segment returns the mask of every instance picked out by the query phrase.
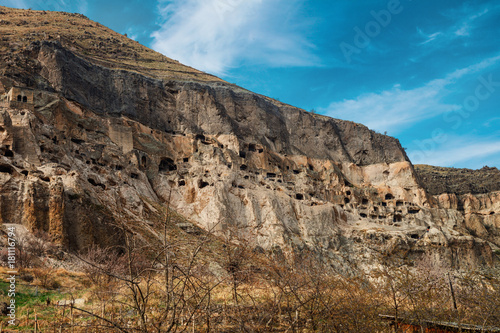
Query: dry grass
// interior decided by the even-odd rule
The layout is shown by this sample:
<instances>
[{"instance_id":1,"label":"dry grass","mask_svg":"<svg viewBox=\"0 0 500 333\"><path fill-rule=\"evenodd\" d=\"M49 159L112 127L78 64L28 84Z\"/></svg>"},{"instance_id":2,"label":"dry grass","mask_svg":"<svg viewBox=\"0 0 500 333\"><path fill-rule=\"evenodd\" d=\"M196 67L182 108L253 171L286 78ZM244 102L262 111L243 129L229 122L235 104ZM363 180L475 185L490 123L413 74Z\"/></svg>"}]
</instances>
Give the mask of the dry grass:
<instances>
[{"instance_id":1,"label":"dry grass","mask_svg":"<svg viewBox=\"0 0 500 333\"><path fill-rule=\"evenodd\" d=\"M0 54L7 54L11 56L21 52L32 42L45 40L58 41L65 47L96 64L115 69L122 69L137 72L150 77L183 81L204 81L225 82L214 76L184 65L147 48L137 42L107 28L96 22L90 20L82 15L59 12L26 10L16 9L0 6L0 37Z\"/></svg>"},{"instance_id":2,"label":"dry grass","mask_svg":"<svg viewBox=\"0 0 500 333\"><path fill-rule=\"evenodd\" d=\"M333 274L325 267L311 266L313 261L297 266L292 271L288 266L269 261L260 273L248 272L247 281L239 281L235 284L230 275L212 289L209 302L200 307L186 307L176 315L175 331L181 331L188 328L197 332L236 332L243 331L266 332L324 332L328 331L351 332L365 332L384 331L384 324L379 320L378 313L393 314L391 290L383 283L375 287L362 278L349 278ZM105 289L96 290L96 286L89 284L89 277L82 273L56 269L52 274L62 285L59 291L44 288L35 282L18 284L18 324L12 331L23 332L34 329L34 315L36 310L38 327L43 331L58 330L80 332L119 332L110 326L110 322L134 331L133 327L139 327L139 319L130 301L130 289L125 282L114 285L110 295L99 294ZM469 322L478 322L489 316L487 325L497 318L492 309L499 306L497 273L490 277L490 285L485 289L475 280L480 276L458 277L455 283L459 309L454 312L446 303L449 298L447 283L440 286L428 283L428 276L411 274L393 267L388 272L389 280L395 288L400 308L398 316L416 316L427 319ZM150 293L155 296L148 304L148 317L151 323L158 319L166 305L160 296L164 290L164 280L161 274L154 277ZM75 308L56 306L57 299L85 298L88 302ZM0 267L0 275L5 281L7 270ZM34 274L34 269L24 269L22 274ZM147 282L144 277L139 286L145 290ZM6 282L2 282L2 290L6 289ZM234 296L235 286L238 296L237 301ZM0 301L8 300L4 294ZM47 305L47 298L51 299L51 304ZM6 317L2 319L5 328ZM215 282L207 278L207 283Z\"/></svg>"},{"instance_id":3,"label":"dry grass","mask_svg":"<svg viewBox=\"0 0 500 333\"><path fill-rule=\"evenodd\" d=\"M454 193L457 195L461 195L469 193L477 194L494 192L500 190L500 171L496 168L483 167L482 169L476 170L461 168L457 168L439 167L427 165L415 165L415 169L416 173L420 179L423 186L430 194L435 195L443 193Z\"/></svg>"}]
</instances>

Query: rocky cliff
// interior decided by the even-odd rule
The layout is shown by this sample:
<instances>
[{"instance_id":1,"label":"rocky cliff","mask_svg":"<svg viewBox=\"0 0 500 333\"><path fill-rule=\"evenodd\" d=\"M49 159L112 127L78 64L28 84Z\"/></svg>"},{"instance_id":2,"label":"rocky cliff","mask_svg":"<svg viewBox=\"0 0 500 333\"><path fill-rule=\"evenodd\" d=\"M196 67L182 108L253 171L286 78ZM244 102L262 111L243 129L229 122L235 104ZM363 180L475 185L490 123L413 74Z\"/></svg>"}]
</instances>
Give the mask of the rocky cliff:
<instances>
[{"instance_id":1,"label":"rocky cliff","mask_svg":"<svg viewBox=\"0 0 500 333\"><path fill-rule=\"evenodd\" d=\"M186 224L192 223L215 233L245 238L257 249L287 252L310 249L330 260L368 268L386 255L412 259L428 252L437 260L453 264L456 268L495 264L497 259L494 252L500 245L500 193L464 194L445 193L435 196L423 187L398 140L372 131L362 125L310 113L251 92L162 56L80 15L49 12L25 11L0 7L2 18L0 22L0 95L15 86L33 94L34 105L13 104L5 97L0 112L0 216L2 222L23 224L32 230L41 229L50 233L54 240L67 249L78 250L93 244L112 244L121 242L119 229L142 234L145 239L156 236L155 226L164 216L166 202L189 221L178 225L189 232Z\"/></svg>"},{"instance_id":2,"label":"rocky cliff","mask_svg":"<svg viewBox=\"0 0 500 333\"><path fill-rule=\"evenodd\" d=\"M450 193L458 195L462 195L470 193L475 194L481 194L500 191L500 172L497 168L485 166L478 170L438 167L426 165L415 165L415 168L422 185L430 195L439 195L445 193Z\"/></svg>"}]
</instances>

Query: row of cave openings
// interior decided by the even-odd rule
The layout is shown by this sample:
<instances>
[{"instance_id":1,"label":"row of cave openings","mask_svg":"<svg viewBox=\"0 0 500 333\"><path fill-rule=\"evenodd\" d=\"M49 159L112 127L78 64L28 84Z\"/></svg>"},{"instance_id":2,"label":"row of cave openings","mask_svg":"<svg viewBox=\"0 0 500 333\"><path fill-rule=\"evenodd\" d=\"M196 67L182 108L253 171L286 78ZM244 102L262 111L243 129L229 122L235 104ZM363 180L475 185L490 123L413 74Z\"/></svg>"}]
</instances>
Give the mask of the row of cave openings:
<instances>
[{"instance_id":1,"label":"row of cave openings","mask_svg":"<svg viewBox=\"0 0 500 333\"><path fill-rule=\"evenodd\" d=\"M162 158L158 167L159 172L169 172L177 170L178 167L174 160L170 158ZM261 147L259 147L255 144L251 143L246 146L246 150L239 151L239 157L245 160L247 156L247 152L254 152L263 153L264 149ZM208 138L202 134L198 134L195 136L195 140L200 141L202 144L211 145L216 142ZM267 179L274 180L278 178L277 182L283 182L279 179L282 176L275 173L269 172L265 175ZM141 156L141 167L146 168L147 164L147 160L146 156ZM248 164L242 163L239 168L242 171L249 171ZM299 174L303 171L296 169L292 170L293 174ZM190 158L184 157L182 162L186 163L190 160L188 159ZM314 167L309 164L308 167L309 170L314 171ZM228 168L233 168L233 164L227 164ZM276 165L280 170L284 168L280 165ZM285 166L285 170L290 170L290 166ZM224 145L218 144L220 148L224 148ZM249 179L249 176L245 176L245 179ZM255 172L256 175L260 174L260 172ZM268 165L273 165L270 161Z\"/></svg>"},{"instance_id":2,"label":"row of cave openings","mask_svg":"<svg viewBox=\"0 0 500 333\"><path fill-rule=\"evenodd\" d=\"M250 143L247 146L246 152L245 150L239 151L239 157L243 159L244 162L247 157L247 152L255 152L262 153L264 149L256 146L258 145ZM265 179L275 182L282 183L286 182L283 180L284 174L278 174L274 172L265 172ZM287 172L291 171L294 175L298 175L304 171L300 169L291 169L290 165L276 163L277 168L282 172ZM291 197L297 200L306 200L306 195L302 193L296 193ZM243 163L239 167L241 171L250 172L251 171L247 164ZM310 171L315 171L313 166L309 164L305 167ZM255 175L260 175L262 171L258 170L254 171ZM242 185L234 185L233 183L233 187L244 188ZM294 182L287 181L286 183L291 185L295 185ZM245 174L244 178L249 180L250 176L246 175ZM268 161L269 166L272 167L273 163L270 161ZM228 165L229 169L233 165ZM266 188L270 189L270 186L266 186ZM310 194L311 198L315 194Z\"/></svg>"},{"instance_id":3,"label":"row of cave openings","mask_svg":"<svg viewBox=\"0 0 500 333\"><path fill-rule=\"evenodd\" d=\"M378 203L378 205L383 207L387 207L387 201L396 199L391 193L387 193L384 198L386 200ZM413 203L406 203L411 206L407 209L409 214L416 214L421 210ZM401 222L403 218L402 211L398 211L399 214L394 214L393 218L393 222ZM344 199L344 204L348 204L352 201L348 196L351 196L351 191L347 190L345 195L347 195ZM385 219L386 217L382 215L377 215L372 213L369 218L376 219ZM366 198L362 198L361 203L361 209L364 209L363 205L369 205L370 201ZM396 207L403 207L405 204L405 202L401 200L396 200ZM368 218L368 214L361 212L360 211L359 216L363 218ZM373 209L374 213L378 213L378 207L374 205ZM340 205L343 207L345 205Z\"/></svg>"},{"instance_id":4,"label":"row of cave openings","mask_svg":"<svg viewBox=\"0 0 500 333\"><path fill-rule=\"evenodd\" d=\"M247 153L250 152L263 153L264 151L263 147L253 143L245 144L246 150L239 150L238 156L244 160L247 158ZM214 144L215 142L208 139L202 134L198 134L195 136L195 140L199 141L203 144L209 145L210 144ZM248 171L248 166L244 163L240 165L240 170L244 171ZM300 174L301 170L295 169L291 171L295 174ZM308 167L309 170L314 171L314 167L309 164ZM277 177L270 172L268 178L272 178ZM281 165L277 164L277 166L280 170L284 168ZM285 166L284 169L290 170L290 166ZM224 145L220 144L219 145L220 148L224 148ZM228 168L232 168L232 165L228 164ZM272 164L272 162L269 162L270 167Z\"/></svg>"},{"instance_id":5,"label":"row of cave openings","mask_svg":"<svg viewBox=\"0 0 500 333\"><path fill-rule=\"evenodd\" d=\"M165 157L160 160L160 162L158 165L158 171L161 172L168 172L175 171L179 168L178 167L174 160L170 158ZM148 161L146 155L142 155L140 158L140 167L144 169L146 169L148 164ZM185 157L187 158L183 158L183 162L185 163L189 161L189 158Z\"/></svg>"},{"instance_id":6,"label":"row of cave openings","mask_svg":"<svg viewBox=\"0 0 500 333\"><path fill-rule=\"evenodd\" d=\"M222 149L224 148L224 145L219 143L219 144L214 140L206 138L205 135L201 134L197 134L195 137L195 140L200 142L205 145L212 145L217 144L218 147Z\"/></svg>"},{"instance_id":7,"label":"row of cave openings","mask_svg":"<svg viewBox=\"0 0 500 333\"><path fill-rule=\"evenodd\" d=\"M0 173L4 173L12 175L15 173L15 169L10 165L6 164L0 164ZM45 182L50 182L50 177L44 176L46 175L41 174L38 178ZM29 171L27 170L22 170L20 173L25 176L27 177L29 175Z\"/></svg>"},{"instance_id":8,"label":"row of cave openings","mask_svg":"<svg viewBox=\"0 0 500 333\"><path fill-rule=\"evenodd\" d=\"M279 164L275 164L281 171L286 170L286 171L290 171L290 167L289 165L283 166ZM248 165L244 163L240 165L240 170L245 171L249 169ZM303 171L298 169L293 169L292 172L294 175L298 175ZM246 153L242 151L240 151L239 156L244 159L246 158ZM277 174L273 173L268 173L268 178L275 178ZM310 164L308 164L307 167L310 171L314 171L314 167ZM271 167L273 163L269 161L268 163ZM231 167L230 165L227 166Z\"/></svg>"},{"instance_id":9,"label":"row of cave openings","mask_svg":"<svg viewBox=\"0 0 500 333\"><path fill-rule=\"evenodd\" d=\"M360 212L359 215L362 218L366 218L371 217L369 218L374 219L385 220L387 217L383 215L369 214L371 215L365 214L367 213ZM403 215L401 214L394 214L393 217L392 221L395 223L400 222L402 222L403 218ZM413 215L414 214L419 211L413 211Z\"/></svg>"},{"instance_id":10,"label":"row of cave openings","mask_svg":"<svg viewBox=\"0 0 500 333\"><path fill-rule=\"evenodd\" d=\"M303 200L305 199L305 195L301 193L297 193L293 196L290 196L298 200ZM244 186L235 182L233 182L232 187L242 189L246 188ZM270 186L266 186L267 189L271 189L271 187ZM315 195L312 193L309 195L312 197ZM245 179L248 179L247 176L245 176Z\"/></svg>"},{"instance_id":11,"label":"row of cave openings","mask_svg":"<svg viewBox=\"0 0 500 333\"><path fill-rule=\"evenodd\" d=\"M244 150L239 151L239 156L242 158L246 158L247 151L248 152L254 152L263 153L264 149L256 144L252 143L250 143L246 145L246 151ZM212 145L216 143L215 140L209 139L204 135L202 134L198 134L194 137L196 141L200 141L203 144L208 145ZM218 147L222 149L224 148L224 144L218 144Z\"/></svg>"},{"instance_id":12,"label":"row of cave openings","mask_svg":"<svg viewBox=\"0 0 500 333\"><path fill-rule=\"evenodd\" d=\"M17 101L20 102L22 102L27 103L28 101L27 96L23 96L19 95L17 97Z\"/></svg>"}]
</instances>

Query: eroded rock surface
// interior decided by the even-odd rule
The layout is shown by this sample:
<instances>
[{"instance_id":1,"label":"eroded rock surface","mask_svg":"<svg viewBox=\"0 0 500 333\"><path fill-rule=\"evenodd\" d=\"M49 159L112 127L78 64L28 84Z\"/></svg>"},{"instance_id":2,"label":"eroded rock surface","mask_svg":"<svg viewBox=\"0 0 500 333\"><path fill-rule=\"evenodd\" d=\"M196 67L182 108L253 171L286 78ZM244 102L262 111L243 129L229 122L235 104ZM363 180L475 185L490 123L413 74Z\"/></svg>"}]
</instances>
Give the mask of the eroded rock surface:
<instances>
[{"instance_id":1,"label":"eroded rock surface","mask_svg":"<svg viewBox=\"0 0 500 333\"><path fill-rule=\"evenodd\" d=\"M485 166L478 170L454 168L438 167L426 165L416 165L415 168L423 187L427 190L429 194L435 195L439 195L443 193L452 193L457 195L461 195L470 193L475 194L479 194L500 191L500 172L497 168Z\"/></svg>"},{"instance_id":2,"label":"eroded rock surface","mask_svg":"<svg viewBox=\"0 0 500 333\"><path fill-rule=\"evenodd\" d=\"M23 108L0 107L0 215L2 223L15 223L46 231L63 247L77 251L93 244L111 245L121 242L118 230L126 229L147 238L156 236L155 224L164 218L165 203L170 198L171 207L194 224L216 233L243 237L256 247L286 253L311 249L333 260L369 268L386 255L413 259L429 251L435 258L460 268L494 264L497 259L492 251L500 247L500 193L462 194L445 193L434 197L421 186L411 163L397 140L374 132L362 125L310 113L250 92L189 68L144 69L138 57L135 66L128 55L121 65L102 58L98 50L122 42L124 53L132 42L116 33L107 41L93 35L85 38L92 46L84 48L71 39L73 29L60 38L28 39L19 53L9 56L0 79L5 92L14 86L35 88L33 112ZM29 18L38 15L34 10L24 18L35 25ZM12 45L13 41L6 37L2 45ZM11 17L23 11L12 10ZM94 27L95 23L78 17ZM174 63L165 58L169 67Z\"/></svg>"}]
</instances>

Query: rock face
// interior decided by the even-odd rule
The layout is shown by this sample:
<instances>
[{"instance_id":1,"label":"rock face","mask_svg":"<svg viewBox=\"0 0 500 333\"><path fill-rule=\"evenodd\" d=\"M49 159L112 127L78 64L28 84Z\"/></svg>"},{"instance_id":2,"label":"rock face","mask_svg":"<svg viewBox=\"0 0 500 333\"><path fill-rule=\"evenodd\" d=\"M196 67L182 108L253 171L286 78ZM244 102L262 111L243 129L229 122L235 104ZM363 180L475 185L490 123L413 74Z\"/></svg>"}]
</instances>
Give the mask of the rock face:
<instances>
[{"instance_id":1,"label":"rock face","mask_svg":"<svg viewBox=\"0 0 500 333\"><path fill-rule=\"evenodd\" d=\"M8 36L1 41L0 50L15 48L16 52L0 54L4 60L0 80L6 91L15 86L34 88L34 112L24 108L0 107L0 215L2 223L17 223L49 232L59 245L77 251L95 243L105 245L120 243L120 229L140 234L145 238L155 237L155 223L164 218L165 203L170 199L170 206L193 223L213 232L246 238L255 247L287 253L311 249L331 260L369 268L384 256L399 256L411 259L430 251L436 259L459 268L494 264L497 259L492 250L500 247L500 192L457 195L450 193L432 196L420 184L413 167L397 140L374 132L362 125L313 114L250 92L160 56L118 34L113 33L82 17L61 13L28 12L0 7L14 27L23 18L22 29L37 24L37 15L52 15L54 22L73 22L64 34L54 38L29 35L21 46ZM118 42L123 59L113 62L107 55ZM81 36L81 25L89 26L90 35Z\"/></svg>"},{"instance_id":2,"label":"rock face","mask_svg":"<svg viewBox=\"0 0 500 333\"><path fill-rule=\"evenodd\" d=\"M457 195L461 195L469 193L478 194L500 191L500 172L497 168L486 166L478 170L464 169L448 168L425 165L416 165L415 168L423 187L427 190L429 194L435 195L439 195L443 193L452 193Z\"/></svg>"}]
</instances>

